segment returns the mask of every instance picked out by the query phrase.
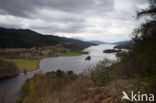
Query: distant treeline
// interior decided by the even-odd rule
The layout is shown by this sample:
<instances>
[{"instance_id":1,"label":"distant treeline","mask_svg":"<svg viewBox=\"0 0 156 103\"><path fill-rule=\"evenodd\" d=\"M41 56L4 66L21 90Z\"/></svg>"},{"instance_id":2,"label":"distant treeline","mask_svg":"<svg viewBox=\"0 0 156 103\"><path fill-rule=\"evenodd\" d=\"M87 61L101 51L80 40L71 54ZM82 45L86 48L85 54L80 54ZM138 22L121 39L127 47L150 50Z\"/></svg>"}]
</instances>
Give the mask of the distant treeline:
<instances>
[{"instance_id":1,"label":"distant treeline","mask_svg":"<svg viewBox=\"0 0 156 103\"><path fill-rule=\"evenodd\" d=\"M40 47L47 46L62 45L64 47L72 49L83 49L91 45L93 45L93 44L86 42L85 42L78 40L72 39L61 37L50 35L43 35L34 31L27 29L12 29L0 28L0 48L23 48Z\"/></svg>"}]
</instances>

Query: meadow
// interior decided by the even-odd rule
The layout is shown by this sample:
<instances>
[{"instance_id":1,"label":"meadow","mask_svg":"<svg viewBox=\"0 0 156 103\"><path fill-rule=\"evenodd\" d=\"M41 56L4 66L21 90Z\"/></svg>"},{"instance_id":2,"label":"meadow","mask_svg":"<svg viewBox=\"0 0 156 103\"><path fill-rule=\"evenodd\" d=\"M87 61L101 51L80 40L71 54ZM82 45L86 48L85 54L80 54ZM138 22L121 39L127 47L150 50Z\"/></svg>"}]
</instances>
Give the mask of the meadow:
<instances>
[{"instance_id":1,"label":"meadow","mask_svg":"<svg viewBox=\"0 0 156 103\"><path fill-rule=\"evenodd\" d=\"M7 62L10 63L14 63L14 67L16 67L17 71L20 72L24 72L24 73L35 70L39 68L39 64L40 60L43 60L41 59L49 57L64 56L76 56L86 54L89 52L85 52L78 50L73 50L62 47L52 46L46 46L48 47L43 47L37 48L39 47L29 48L10 48L0 49L0 55L1 61ZM7 65L3 65L6 70L7 70L8 66ZM7 71L3 71L4 74L7 74ZM7 77L7 75L6 75L3 77ZM10 77L10 73L8 73L9 75ZM15 74L14 72L13 74ZM17 72L16 73L17 75Z\"/></svg>"}]
</instances>

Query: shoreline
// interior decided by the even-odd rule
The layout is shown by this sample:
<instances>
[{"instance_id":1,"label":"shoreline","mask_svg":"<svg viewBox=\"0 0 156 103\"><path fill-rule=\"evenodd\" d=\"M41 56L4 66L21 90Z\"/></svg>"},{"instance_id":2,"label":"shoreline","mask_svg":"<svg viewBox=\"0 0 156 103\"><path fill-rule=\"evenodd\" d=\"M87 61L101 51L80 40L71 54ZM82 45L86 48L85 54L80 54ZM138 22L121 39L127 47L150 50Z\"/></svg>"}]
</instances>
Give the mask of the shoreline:
<instances>
[{"instance_id":1,"label":"shoreline","mask_svg":"<svg viewBox=\"0 0 156 103\"><path fill-rule=\"evenodd\" d=\"M86 55L90 52L85 53L87 52L81 51L83 53L79 55L66 55L52 56L48 56L46 58L46 56L35 60L39 60L37 64L36 63L37 67L35 69L31 70L26 70L26 73L25 70L22 68L20 71L20 67L17 66L18 70L18 73L17 73L14 75L0 78L0 82L2 80L7 79L18 76L20 73L25 73L26 74L28 72L32 72L39 69L41 60L48 58L59 57L64 57L77 56ZM17 64L16 63L16 65L17 65Z\"/></svg>"}]
</instances>

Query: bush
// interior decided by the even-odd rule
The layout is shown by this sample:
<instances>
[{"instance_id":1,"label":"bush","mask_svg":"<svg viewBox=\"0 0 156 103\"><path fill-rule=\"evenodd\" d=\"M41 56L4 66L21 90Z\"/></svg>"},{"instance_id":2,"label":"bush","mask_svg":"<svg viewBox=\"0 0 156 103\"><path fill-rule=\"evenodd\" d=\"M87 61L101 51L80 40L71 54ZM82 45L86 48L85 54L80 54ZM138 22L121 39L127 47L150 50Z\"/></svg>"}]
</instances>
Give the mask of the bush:
<instances>
[{"instance_id":1,"label":"bush","mask_svg":"<svg viewBox=\"0 0 156 103\"><path fill-rule=\"evenodd\" d=\"M108 82L108 80L109 82L111 78L110 77L110 72L112 71L111 68L113 68L109 65L113 64L113 61L111 61L106 59L102 61L95 66L95 67L88 69L88 74L87 74L92 81L95 86L100 86Z\"/></svg>"},{"instance_id":2,"label":"bush","mask_svg":"<svg viewBox=\"0 0 156 103\"><path fill-rule=\"evenodd\" d=\"M15 63L3 61L4 60L0 60L0 79L3 78L10 77L15 75L19 73L17 72L19 72L17 67Z\"/></svg>"}]
</instances>

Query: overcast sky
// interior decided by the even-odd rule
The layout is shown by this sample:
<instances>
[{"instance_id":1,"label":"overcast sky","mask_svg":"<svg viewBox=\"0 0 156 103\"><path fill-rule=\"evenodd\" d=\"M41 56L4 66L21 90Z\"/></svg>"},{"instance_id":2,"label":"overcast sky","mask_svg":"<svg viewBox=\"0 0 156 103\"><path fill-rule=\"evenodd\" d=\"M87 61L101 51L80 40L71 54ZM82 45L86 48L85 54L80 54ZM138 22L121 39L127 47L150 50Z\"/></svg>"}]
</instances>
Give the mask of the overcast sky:
<instances>
[{"instance_id":1,"label":"overcast sky","mask_svg":"<svg viewBox=\"0 0 156 103\"><path fill-rule=\"evenodd\" d=\"M31 29L37 31L41 33L60 36L70 37L81 38L89 40L99 40L107 42L111 42L127 40L129 39L129 36L132 31L132 30L140 23L135 20L135 17L136 11L141 9L147 7L147 1L145 0L0 0L0 26L2 27L13 28L22 28Z\"/></svg>"}]
</instances>

